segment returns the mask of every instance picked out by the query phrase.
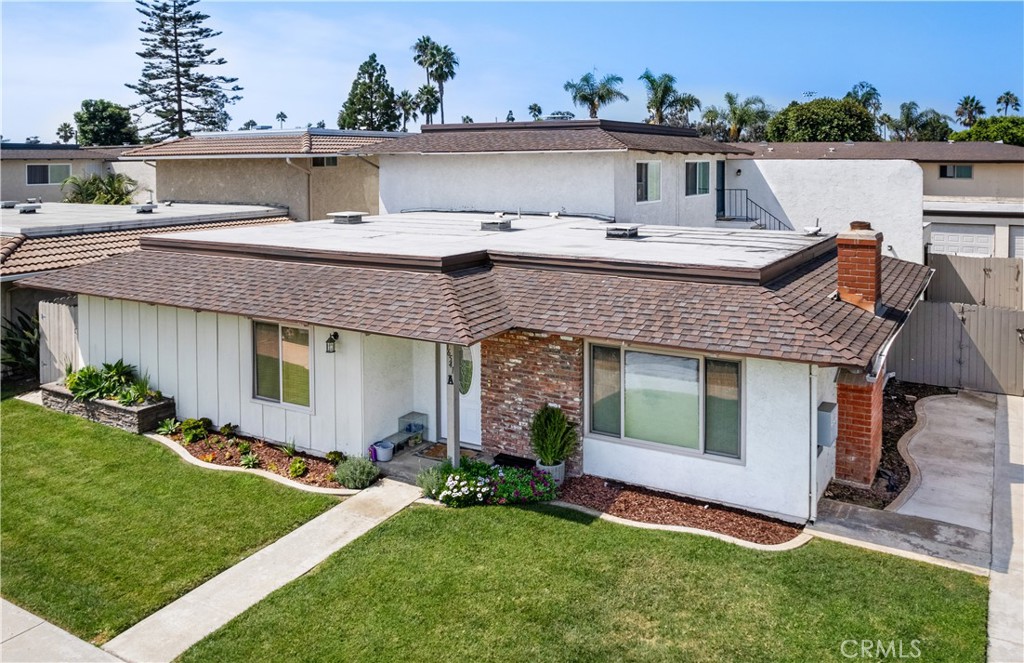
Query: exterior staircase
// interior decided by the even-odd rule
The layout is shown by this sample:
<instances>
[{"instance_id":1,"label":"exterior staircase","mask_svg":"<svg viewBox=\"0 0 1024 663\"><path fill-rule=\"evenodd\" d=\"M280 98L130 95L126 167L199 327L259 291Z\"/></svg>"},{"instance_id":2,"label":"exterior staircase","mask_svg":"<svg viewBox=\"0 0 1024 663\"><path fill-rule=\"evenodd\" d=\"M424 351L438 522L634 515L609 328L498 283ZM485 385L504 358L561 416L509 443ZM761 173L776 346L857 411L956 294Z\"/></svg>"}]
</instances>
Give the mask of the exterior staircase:
<instances>
[{"instance_id":1,"label":"exterior staircase","mask_svg":"<svg viewBox=\"0 0 1024 663\"><path fill-rule=\"evenodd\" d=\"M716 227L725 228L794 231L794 229L785 221L777 217L749 198L747 189L717 189L717 204Z\"/></svg>"}]
</instances>

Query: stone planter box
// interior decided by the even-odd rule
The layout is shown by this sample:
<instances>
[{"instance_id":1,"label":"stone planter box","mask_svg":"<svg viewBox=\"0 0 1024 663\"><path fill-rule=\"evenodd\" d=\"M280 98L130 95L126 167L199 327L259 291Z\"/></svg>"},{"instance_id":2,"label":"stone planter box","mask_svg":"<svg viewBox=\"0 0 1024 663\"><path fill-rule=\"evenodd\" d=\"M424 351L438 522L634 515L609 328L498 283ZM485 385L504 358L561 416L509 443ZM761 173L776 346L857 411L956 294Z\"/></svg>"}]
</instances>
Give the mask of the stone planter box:
<instances>
[{"instance_id":1,"label":"stone planter box","mask_svg":"<svg viewBox=\"0 0 1024 663\"><path fill-rule=\"evenodd\" d=\"M176 411L173 397L156 403L136 406L123 406L114 401L106 400L84 401L75 401L73 396L62 384L56 383L41 385L42 400L44 407L85 418L100 423L138 434L154 430L160 421L167 418L175 417Z\"/></svg>"}]
</instances>

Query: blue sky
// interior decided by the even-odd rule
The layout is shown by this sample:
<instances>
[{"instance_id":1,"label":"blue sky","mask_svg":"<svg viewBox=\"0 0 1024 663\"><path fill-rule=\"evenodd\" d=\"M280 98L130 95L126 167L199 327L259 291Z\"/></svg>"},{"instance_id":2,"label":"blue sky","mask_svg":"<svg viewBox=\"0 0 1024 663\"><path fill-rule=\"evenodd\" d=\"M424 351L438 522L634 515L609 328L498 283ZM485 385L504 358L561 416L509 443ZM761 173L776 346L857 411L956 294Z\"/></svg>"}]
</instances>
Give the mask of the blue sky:
<instances>
[{"instance_id":1,"label":"blue sky","mask_svg":"<svg viewBox=\"0 0 1024 663\"><path fill-rule=\"evenodd\" d=\"M457 3L217 2L206 0L198 5L211 16L208 25L224 33L210 42L228 62L221 73L239 77L244 99L230 109L233 129L249 118L268 125L282 109L289 117L285 126L302 126L323 119L332 128L360 62L375 51L396 91L424 84L424 72L413 64L410 46L422 34L451 46L462 61L455 79L446 86L446 118L452 122L468 114L478 122L502 120L510 108L518 119L528 119L527 106L536 101L547 112L573 108L562 84L591 70L622 75L630 102L610 105L601 117L640 121L645 118L643 88L636 78L646 69L675 74L680 89L696 94L704 104L720 104L725 91L760 95L778 109L810 90L821 96L841 96L857 81L868 80L880 90L886 111L895 112L900 102L911 100L951 115L958 99L967 93L977 96L992 114L998 94L1010 89L1024 100L1024 2L720 3L672 2L646 3ZM138 79L142 62L138 55L140 18L131 2L2 2L2 135L17 142L32 134L51 141L58 123L71 120L82 99L99 97L130 105L135 99L123 84Z\"/></svg>"}]
</instances>

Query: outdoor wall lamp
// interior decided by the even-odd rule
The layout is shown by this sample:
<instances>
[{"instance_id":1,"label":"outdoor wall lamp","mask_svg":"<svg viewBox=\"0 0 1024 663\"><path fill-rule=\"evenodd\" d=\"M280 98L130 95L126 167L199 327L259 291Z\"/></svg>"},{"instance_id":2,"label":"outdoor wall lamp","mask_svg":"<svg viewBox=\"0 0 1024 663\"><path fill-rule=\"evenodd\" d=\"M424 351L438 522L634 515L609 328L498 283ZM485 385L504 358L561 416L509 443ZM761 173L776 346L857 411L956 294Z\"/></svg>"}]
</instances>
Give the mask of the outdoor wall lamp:
<instances>
[{"instance_id":1,"label":"outdoor wall lamp","mask_svg":"<svg viewBox=\"0 0 1024 663\"><path fill-rule=\"evenodd\" d=\"M742 172L742 170L741 169L737 169L735 174L737 175L735 176L740 176Z\"/></svg>"},{"instance_id":2,"label":"outdoor wall lamp","mask_svg":"<svg viewBox=\"0 0 1024 663\"><path fill-rule=\"evenodd\" d=\"M339 337L338 332L334 331L327 337L326 342L326 353L335 353L336 347L336 342Z\"/></svg>"}]
</instances>

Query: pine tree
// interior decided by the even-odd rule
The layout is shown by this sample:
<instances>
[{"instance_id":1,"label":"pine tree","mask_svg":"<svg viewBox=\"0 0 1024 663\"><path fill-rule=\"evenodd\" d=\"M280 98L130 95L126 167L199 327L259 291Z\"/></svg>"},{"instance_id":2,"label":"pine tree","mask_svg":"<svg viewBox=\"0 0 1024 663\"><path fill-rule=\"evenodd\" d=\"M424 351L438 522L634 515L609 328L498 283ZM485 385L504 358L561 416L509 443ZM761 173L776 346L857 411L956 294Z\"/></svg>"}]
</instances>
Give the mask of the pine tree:
<instances>
[{"instance_id":1,"label":"pine tree","mask_svg":"<svg viewBox=\"0 0 1024 663\"><path fill-rule=\"evenodd\" d=\"M397 131L400 125L401 116L394 90L387 80L385 67L377 61L375 54L371 54L367 60L360 66L346 102L339 113L337 122L340 129L352 129L386 131Z\"/></svg>"},{"instance_id":2,"label":"pine tree","mask_svg":"<svg viewBox=\"0 0 1024 663\"><path fill-rule=\"evenodd\" d=\"M141 26L143 50L137 53L144 61L141 77L136 84L125 84L143 99L134 107L157 118L152 124L142 127L150 140L159 140L171 136L183 137L193 130L225 130L230 120L226 107L242 98L235 93L243 88L234 84L238 79L206 73L208 68L225 64L225 59L211 57L217 49L205 47L204 42L222 34L202 25L209 16L191 8L200 0L168 0L161 2L148 2L137 0L137 11L145 17Z\"/></svg>"}]
</instances>

